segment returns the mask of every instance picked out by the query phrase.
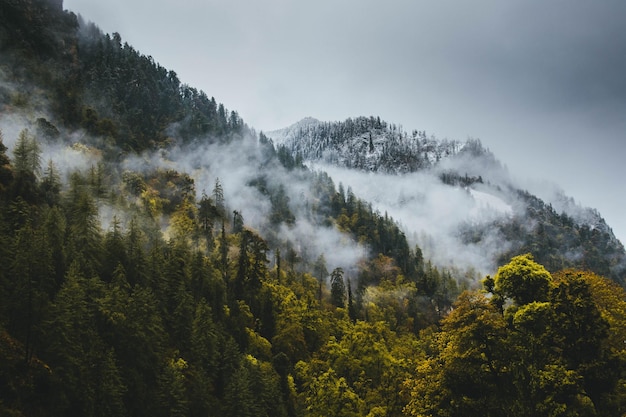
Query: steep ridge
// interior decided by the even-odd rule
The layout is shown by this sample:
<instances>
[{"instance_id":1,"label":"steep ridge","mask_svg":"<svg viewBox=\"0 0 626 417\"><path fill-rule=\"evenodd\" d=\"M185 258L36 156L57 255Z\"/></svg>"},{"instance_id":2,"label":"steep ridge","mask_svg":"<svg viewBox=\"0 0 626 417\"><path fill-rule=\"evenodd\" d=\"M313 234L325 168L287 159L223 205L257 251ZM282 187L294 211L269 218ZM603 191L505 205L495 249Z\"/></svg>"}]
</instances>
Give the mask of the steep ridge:
<instances>
[{"instance_id":1,"label":"steep ridge","mask_svg":"<svg viewBox=\"0 0 626 417\"><path fill-rule=\"evenodd\" d=\"M358 117L340 122L321 122L314 119L306 119L284 129L266 133L280 149L284 149L310 166L330 173L335 180L350 188L359 196L373 202L376 209L390 214L402 224L409 239L420 246L428 257L441 265L460 265L486 271L515 255L530 252L544 265L554 271L567 267L588 268L625 284L626 256L622 243L617 240L609 226L596 210L579 206L573 199L556 190L546 202L523 189L489 150L484 148L478 139L464 141L440 140L415 129L410 135L400 127L383 121L378 117Z\"/></svg>"}]
</instances>

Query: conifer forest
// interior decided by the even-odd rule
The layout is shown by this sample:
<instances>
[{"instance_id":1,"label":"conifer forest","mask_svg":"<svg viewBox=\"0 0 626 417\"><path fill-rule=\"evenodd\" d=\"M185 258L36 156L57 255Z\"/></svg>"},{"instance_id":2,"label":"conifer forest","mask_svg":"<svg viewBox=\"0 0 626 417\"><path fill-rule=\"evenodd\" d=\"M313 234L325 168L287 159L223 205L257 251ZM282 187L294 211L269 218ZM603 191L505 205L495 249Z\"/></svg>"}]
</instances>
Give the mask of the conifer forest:
<instances>
[{"instance_id":1,"label":"conifer forest","mask_svg":"<svg viewBox=\"0 0 626 417\"><path fill-rule=\"evenodd\" d=\"M478 172L436 168L447 158L483 158L495 167L499 162L477 141L443 141L370 117L307 125L279 136L256 131L214 98L180 81L176 73L137 51L117 33L106 34L53 0L0 0L0 415L15 417L72 416L105 417L175 416L368 417L397 416L626 416L626 252L597 211L584 211L585 216L562 212L525 190L504 187ZM311 161L395 175L434 170L438 186L453 190L495 190L511 199L512 214L480 225L466 223L455 236L462 246L482 245L493 235L505 242L491 259L491 272L461 262L444 264L431 257L432 249L406 232L405 225L321 169L311 168Z\"/></svg>"}]
</instances>

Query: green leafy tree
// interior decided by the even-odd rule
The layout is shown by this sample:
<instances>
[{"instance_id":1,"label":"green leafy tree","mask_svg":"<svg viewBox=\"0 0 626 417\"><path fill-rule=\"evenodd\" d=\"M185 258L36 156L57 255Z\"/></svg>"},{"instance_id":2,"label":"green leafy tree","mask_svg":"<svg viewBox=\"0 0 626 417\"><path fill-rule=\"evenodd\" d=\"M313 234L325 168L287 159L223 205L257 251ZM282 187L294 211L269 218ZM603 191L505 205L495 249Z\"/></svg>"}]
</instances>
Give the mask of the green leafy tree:
<instances>
[{"instance_id":1,"label":"green leafy tree","mask_svg":"<svg viewBox=\"0 0 626 417\"><path fill-rule=\"evenodd\" d=\"M284 285L273 283L265 283L269 293L272 298L272 305L281 307L275 313L275 333L271 340L273 352L284 354L289 360L291 364L301 360L307 359L309 354L309 346L307 340L307 329L305 317L311 313L306 302L297 296L292 289Z\"/></svg>"},{"instance_id":2,"label":"green leafy tree","mask_svg":"<svg viewBox=\"0 0 626 417\"><path fill-rule=\"evenodd\" d=\"M500 268L494 280L487 278L484 283L491 297L476 291L463 293L448 316L443 320L441 332L434 335L430 353L418 367L416 377L409 382L412 398L405 410L411 415L452 416L459 415L517 416L541 415L562 416L620 415L624 411L619 386L620 356L609 348L609 326L595 300L589 283L582 274L561 274L556 281L527 255L512 258L510 263ZM508 298L514 302L505 303Z\"/></svg>"},{"instance_id":3,"label":"green leafy tree","mask_svg":"<svg viewBox=\"0 0 626 417\"><path fill-rule=\"evenodd\" d=\"M507 265L499 268L497 273L493 280L493 292L499 299L506 298L510 298L518 305L523 305L535 301L545 301L549 294L552 284L552 278L549 272L541 265L535 262L531 254L527 254L514 257Z\"/></svg>"},{"instance_id":4,"label":"green leafy tree","mask_svg":"<svg viewBox=\"0 0 626 417\"><path fill-rule=\"evenodd\" d=\"M314 417L321 417L330 415L340 417L354 417L363 415L364 404L362 399L351 389L344 377L341 377L331 368L314 379L304 393L305 397L306 415Z\"/></svg>"},{"instance_id":5,"label":"green leafy tree","mask_svg":"<svg viewBox=\"0 0 626 417\"><path fill-rule=\"evenodd\" d=\"M184 199L176 208L173 214L172 213L171 223L176 237L185 239L188 238L195 237L195 232L197 229L196 218L197 220L197 208L193 202L189 199Z\"/></svg>"},{"instance_id":6,"label":"green leafy tree","mask_svg":"<svg viewBox=\"0 0 626 417\"><path fill-rule=\"evenodd\" d=\"M404 411L413 416L460 416L473 415L496 416L511 416L510 409L515 398L508 390L510 386L508 365L511 359L506 344L506 322L497 308L483 294L466 292L461 294L452 311L442 322L442 332L433 336L432 344L435 353L418 364L415 377L408 384L411 389L411 398Z\"/></svg>"}]
</instances>

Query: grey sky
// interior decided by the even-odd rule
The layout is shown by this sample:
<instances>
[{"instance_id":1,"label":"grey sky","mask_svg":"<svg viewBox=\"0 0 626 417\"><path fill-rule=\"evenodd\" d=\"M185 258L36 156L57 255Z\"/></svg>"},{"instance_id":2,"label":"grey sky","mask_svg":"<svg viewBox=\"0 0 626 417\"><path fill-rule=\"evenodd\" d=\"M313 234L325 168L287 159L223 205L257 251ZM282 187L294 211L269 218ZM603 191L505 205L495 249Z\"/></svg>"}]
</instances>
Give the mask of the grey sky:
<instances>
[{"instance_id":1,"label":"grey sky","mask_svg":"<svg viewBox=\"0 0 626 417\"><path fill-rule=\"evenodd\" d=\"M322 0L305 2L292 0L182 0L174 2L163 0L64 0L65 7L97 23L104 32L120 32L123 40L169 69L176 71L182 81L205 91L232 110L237 110L248 124L258 130L271 130L284 127L306 116L331 121L362 115L377 115L408 130L417 129L444 139L480 138L517 177L554 181L579 202L598 209L623 243L626 239L626 213L622 208L626 200L626 24L626 3L622 0L476 0L471 2L438 0Z\"/></svg>"}]
</instances>

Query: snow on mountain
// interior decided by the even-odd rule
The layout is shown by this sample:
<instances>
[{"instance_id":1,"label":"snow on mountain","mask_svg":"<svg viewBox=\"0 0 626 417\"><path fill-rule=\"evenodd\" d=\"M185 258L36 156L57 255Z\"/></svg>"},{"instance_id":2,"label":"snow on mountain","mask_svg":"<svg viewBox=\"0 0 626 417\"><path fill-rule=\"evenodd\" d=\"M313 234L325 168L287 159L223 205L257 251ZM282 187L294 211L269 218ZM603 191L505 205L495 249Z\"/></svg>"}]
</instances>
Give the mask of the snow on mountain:
<instances>
[{"instance_id":1,"label":"snow on mountain","mask_svg":"<svg viewBox=\"0 0 626 417\"><path fill-rule=\"evenodd\" d=\"M463 142L427 137L426 132L414 130L409 134L400 127L385 122L376 117L360 117L342 122L323 122L309 117L287 128L267 133L276 145L284 148L311 168L327 172L339 184L360 198L370 202L375 210L388 214L400 224L410 242L419 245L427 259L441 266L451 265L484 273L494 273L498 264L517 254L531 252L541 263L554 270L567 266L596 265L597 270L620 281L624 280L626 265L625 249L596 210L581 207L562 193L539 197L528 192L519 180L511 177L505 167L475 138ZM601 252L589 250L591 244L602 248Z\"/></svg>"},{"instance_id":2,"label":"snow on mountain","mask_svg":"<svg viewBox=\"0 0 626 417\"><path fill-rule=\"evenodd\" d=\"M512 205L508 203L500 197L484 191L480 191L472 188L468 188L468 191L474 199L476 203L475 206L470 209L470 217L478 219L483 218L486 212L497 213L505 216L512 215L514 212Z\"/></svg>"},{"instance_id":3,"label":"snow on mountain","mask_svg":"<svg viewBox=\"0 0 626 417\"><path fill-rule=\"evenodd\" d=\"M322 122L312 117L307 117L285 128L265 133L269 137L272 139L273 143L277 146L283 145L293 138L302 136L306 134L306 132L321 124Z\"/></svg>"},{"instance_id":4,"label":"snow on mountain","mask_svg":"<svg viewBox=\"0 0 626 417\"><path fill-rule=\"evenodd\" d=\"M367 171L393 173L397 174L417 171L434 166L445 159L463 152L469 145L456 141L438 140L433 137L428 137L424 131L405 132L402 127L382 121L377 117L359 117L341 122L323 122L310 118L304 119L284 129L266 133L277 146L283 146L295 155L299 155L305 160L322 162ZM468 147L477 150L475 144Z\"/></svg>"}]
</instances>

